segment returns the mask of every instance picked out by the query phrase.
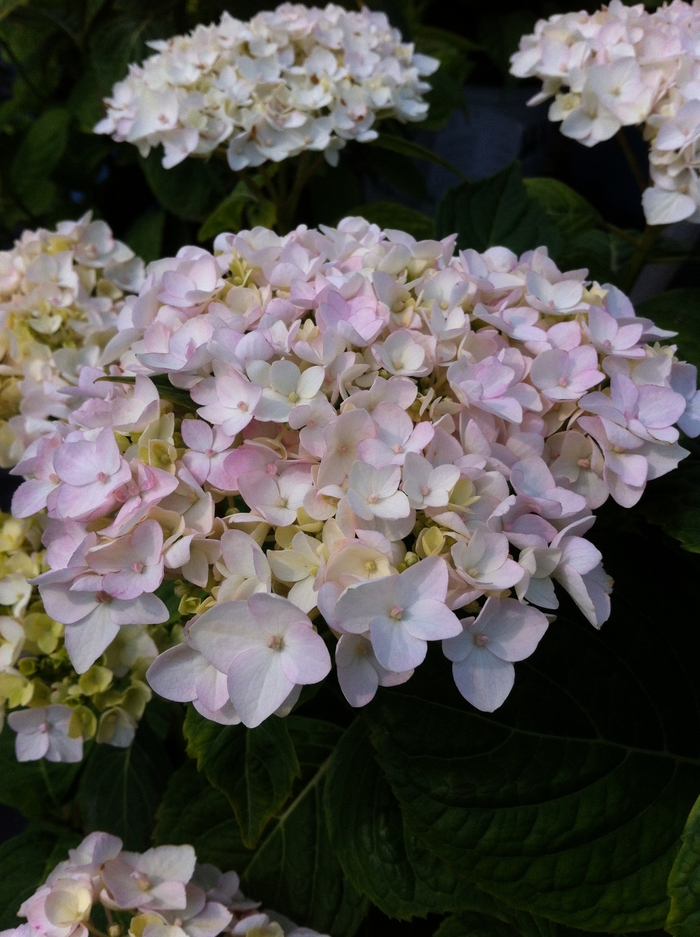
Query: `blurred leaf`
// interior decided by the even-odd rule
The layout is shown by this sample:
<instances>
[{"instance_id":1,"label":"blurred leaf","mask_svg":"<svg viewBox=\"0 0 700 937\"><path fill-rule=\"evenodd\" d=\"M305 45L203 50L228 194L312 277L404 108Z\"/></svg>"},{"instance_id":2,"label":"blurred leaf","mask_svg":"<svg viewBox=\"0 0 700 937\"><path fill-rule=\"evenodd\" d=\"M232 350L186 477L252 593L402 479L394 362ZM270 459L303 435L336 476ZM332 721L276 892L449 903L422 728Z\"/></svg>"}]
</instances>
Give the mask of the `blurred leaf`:
<instances>
[{"instance_id":1,"label":"blurred leaf","mask_svg":"<svg viewBox=\"0 0 700 937\"><path fill-rule=\"evenodd\" d=\"M16 734L7 726L4 732L0 733L0 763L2 767L0 774L0 803L17 808L29 819L38 820L46 816L65 799L81 767L81 763L73 764L52 763L45 760L25 762L18 762L15 755L14 746Z\"/></svg>"},{"instance_id":2,"label":"blurred leaf","mask_svg":"<svg viewBox=\"0 0 700 937\"><path fill-rule=\"evenodd\" d=\"M40 215L48 210L56 194L56 186L48 179L65 151L68 139L68 127L71 118L69 112L63 108L53 108L44 112L32 125L20 144L13 160L10 175L13 187L28 210L34 215Z\"/></svg>"},{"instance_id":3,"label":"blurred leaf","mask_svg":"<svg viewBox=\"0 0 700 937\"><path fill-rule=\"evenodd\" d=\"M251 227L259 226L269 228L273 228L277 221L277 209L274 203L267 199L262 199L251 203L247 207L247 213Z\"/></svg>"},{"instance_id":4,"label":"blurred leaf","mask_svg":"<svg viewBox=\"0 0 700 937\"><path fill-rule=\"evenodd\" d=\"M669 535L680 542L684 550L694 553L700 553L700 447L693 441L683 440L683 447L691 450L691 456L683 460L675 471L649 483L641 500L634 510L652 523L658 525Z\"/></svg>"},{"instance_id":5,"label":"blurred leaf","mask_svg":"<svg viewBox=\"0 0 700 937\"><path fill-rule=\"evenodd\" d=\"M147 181L152 191L163 207L178 217L193 221L204 221L222 195L222 184L216 173L213 163L191 157L170 169L165 169L161 163L162 147L152 150L147 159L140 159Z\"/></svg>"},{"instance_id":6,"label":"blurred leaf","mask_svg":"<svg viewBox=\"0 0 700 937\"><path fill-rule=\"evenodd\" d=\"M0 844L0 929L19 927L17 913L24 900L32 895L59 860L66 858L67 850L76 846L80 840L80 835L73 831L42 824L37 824L29 827L22 833Z\"/></svg>"},{"instance_id":7,"label":"blurred leaf","mask_svg":"<svg viewBox=\"0 0 700 937\"><path fill-rule=\"evenodd\" d=\"M666 923L666 930L675 937L696 937L700 930L700 798L695 804L689 815L682 837L682 845L675 861L668 880L668 891L671 901L670 909Z\"/></svg>"},{"instance_id":8,"label":"blurred leaf","mask_svg":"<svg viewBox=\"0 0 700 937\"><path fill-rule=\"evenodd\" d=\"M457 246L459 250L470 248L481 252L492 246L504 246L518 254L541 245L547 245L556 257L561 244L561 237L541 206L529 197L523 182L519 163L514 162L493 176L473 183L465 183L449 191L438 206L436 220L436 237L441 238L454 232L458 233Z\"/></svg>"},{"instance_id":9,"label":"blurred leaf","mask_svg":"<svg viewBox=\"0 0 700 937\"><path fill-rule=\"evenodd\" d=\"M636 306L638 315L650 318L660 327L678 332L678 336L671 341L677 345L680 358L700 367L700 288L693 287L668 290L651 297Z\"/></svg>"},{"instance_id":10,"label":"blurred leaf","mask_svg":"<svg viewBox=\"0 0 700 937\"><path fill-rule=\"evenodd\" d=\"M446 160L419 144L398 136L380 133L378 137L369 144L372 146L379 147L411 157L434 163L451 172L458 177L466 180L467 178L461 171Z\"/></svg>"},{"instance_id":11,"label":"blurred leaf","mask_svg":"<svg viewBox=\"0 0 700 937\"><path fill-rule=\"evenodd\" d=\"M76 119L81 130L85 133L91 133L96 123L102 118L104 111L101 89L96 71L93 66L88 66L73 87L66 101L66 107Z\"/></svg>"},{"instance_id":12,"label":"blurred leaf","mask_svg":"<svg viewBox=\"0 0 700 937\"><path fill-rule=\"evenodd\" d=\"M185 722L184 730L188 754L197 760L198 769L205 772L210 782L227 797L238 819L244 844L249 847L254 847L270 820L274 818L291 795L294 778L299 776L300 770L286 720L280 718L268 719L256 728L248 729L242 725L222 726L202 717L190 706Z\"/></svg>"},{"instance_id":13,"label":"blurred leaf","mask_svg":"<svg viewBox=\"0 0 700 937\"><path fill-rule=\"evenodd\" d=\"M337 728L320 720L289 718L290 732L295 738L301 730L304 737L304 757L302 782L295 790L296 795L284 812L263 837L243 876L245 892L255 895L263 904L306 926L335 937L352 937L365 915L366 903L345 878L329 841L323 807L323 791L333 742L337 737Z\"/></svg>"},{"instance_id":14,"label":"blurred leaf","mask_svg":"<svg viewBox=\"0 0 700 937\"><path fill-rule=\"evenodd\" d=\"M582 196L568 186L556 179L540 177L524 179L523 182L528 195L541 206L548 218L566 239L570 237L593 228L603 220L595 208Z\"/></svg>"},{"instance_id":15,"label":"blurred leaf","mask_svg":"<svg viewBox=\"0 0 700 937\"><path fill-rule=\"evenodd\" d=\"M165 211L147 211L137 219L124 236L124 240L138 256L148 263L161 257L165 218Z\"/></svg>"},{"instance_id":16,"label":"blurred leaf","mask_svg":"<svg viewBox=\"0 0 700 937\"><path fill-rule=\"evenodd\" d=\"M146 720L142 720L130 748L122 749L105 744L96 745L80 779L78 803L82 813L84 826L87 832L98 830L109 832L122 838L126 849L143 850L149 847L156 811L169 780L172 768L167 752L162 742L151 729Z\"/></svg>"},{"instance_id":17,"label":"blurred leaf","mask_svg":"<svg viewBox=\"0 0 700 937\"><path fill-rule=\"evenodd\" d=\"M28 0L0 0L0 23L8 16L18 8L27 4Z\"/></svg>"},{"instance_id":18,"label":"blurred leaf","mask_svg":"<svg viewBox=\"0 0 700 937\"><path fill-rule=\"evenodd\" d=\"M371 223L376 224L383 229L396 229L404 231L410 234L418 240L425 240L434 238L434 220L415 210L396 203L382 201L356 206L347 213L352 216L361 216Z\"/></svg>"},{"instance_id":19,"label":"blurred leaf","mask_svg":"<svg viewBox=\"0 0 700 937\"><path fill-rule=\"evenodd\" d=\"M519 9L508 12L500 11L492 13L484 11L479 19L479 41L496 66L500 69L505 78L509 78L510 56L518 50L520 38L524 35L531 33L538 17L536 13L527 9Z\"/></svg>"},{"instance_id":20,"label":"blurred leaf","mask_svg":"<svg viewBox=\"0 0 700 937\"><path fill-rule=\"evenodd\" d=\"M126 78L129 63L139 63L148 55L154 54L145 43L150 40L167 36L169 29L173 29L174 24L167 22L160 23L156 18L159 11L148 4L141 4L138 11L116 13L102 19L91 32L89 43L90 61L97 77L99 92L104 95L109 93L114 83Z\"/></svg>"},{"instance_id":21,"label":"blurred leaf","mask_svg":"<svg viewBox=\"0 0 700 937\"><path fill-rule=\"evenodd\" d=\"M435 48L435 44L448 45L465 54L482 51L483 47L478 43L459 34L437 26L419 24L414 27L413 32L414 37L420 50L432 55L428 49Z\"/></svg>"},{"instance_id":22,"label":"blurred leaf","mask_svg":"<svg viewBox=\"0 0 700 937\"><path fill-rule=\"evenodd\" d=\"M630 243L615 233L596 229L589 229L566 239L556 259L562 270L584 268L588 269L590 278L602 283L610 282L618 286L625 272L633 249Z\"/></svg>"},{"instance_id":23,"label":"blurred leaf","mask_svg":"<svg viewBox=\"0 0 700 937\"><path fill-rule=\"evenodd\" d=\"M158 810L154 839L156 845L190 843L195 849L199 862L214 864L223 870L233 869L242 873L250 859L251 853L242 842L239 826L230 804L225 796L210 784L204 772L199 772L193 760L188 760L172 776Z\"/></svg>"},{"instance_id":24,"label":"blurred leaf","mask_svg":"<svg viewBox=\"0 0 700 937\"><path fill-rule=\"evenodd\" d=\"M202 242L215 237L221 232L228 231L235 233L243 227L243 217L246 206L255 201L255 197L250 191L244 182L239 182L232 193L223 200L201 226L198 233L198 240Z\"/></svg>"}]
</instances>

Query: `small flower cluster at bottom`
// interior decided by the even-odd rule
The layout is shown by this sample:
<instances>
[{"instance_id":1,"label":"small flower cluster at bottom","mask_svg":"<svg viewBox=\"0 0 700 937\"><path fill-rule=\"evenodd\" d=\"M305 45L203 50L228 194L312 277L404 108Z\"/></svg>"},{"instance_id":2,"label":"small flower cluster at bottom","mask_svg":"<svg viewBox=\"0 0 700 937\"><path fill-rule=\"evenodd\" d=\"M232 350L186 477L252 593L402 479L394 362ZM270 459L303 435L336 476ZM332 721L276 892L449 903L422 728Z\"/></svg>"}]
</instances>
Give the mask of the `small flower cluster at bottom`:
<instances>
[{"instance_id":1,"label":"small flower cluster at bottom","mask_svg":"<svg viewBox=\"0 0 700 937\"><path fill-rule=\"evenodd\" d=\"M69 858L56 866L42 886L21 905L18 916L27 918L27 923L0 932L0 937L87 937L89 933L102 937L117 937L128 932L128 937L215 937L222 933L256 937L323 937L311 929L298 927L281 915L260 910L259 903L246 898L239 889L239 876L233 871L223 873L213 865L197 863L192 845L161 845L141 853L125 851L119 838L104 832L93 832L76 848L69 851ZM90 917L98 906L106 922L106 935Z\"/></svg>"}]
</instances>

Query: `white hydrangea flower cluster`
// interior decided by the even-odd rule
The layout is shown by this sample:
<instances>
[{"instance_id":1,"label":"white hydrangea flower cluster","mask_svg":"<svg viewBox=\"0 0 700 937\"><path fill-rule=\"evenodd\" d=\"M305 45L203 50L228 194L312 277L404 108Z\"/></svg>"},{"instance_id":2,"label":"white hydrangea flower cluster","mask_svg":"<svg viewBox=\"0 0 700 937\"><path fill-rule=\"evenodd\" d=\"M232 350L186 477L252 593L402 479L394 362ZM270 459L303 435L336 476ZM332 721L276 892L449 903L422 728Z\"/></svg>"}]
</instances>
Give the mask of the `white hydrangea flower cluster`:
<instances>
[{"instance_id":1,"label":"white hydrangea flower cluster","mask_svg":"<svg viewBox=\"0 0 700 937\"><path fill-rule=\"evenodd\" d=\"M226 143L229 166L234 170L258 166L268 160L278 162L307 150L322 152L333 166L347 140L370 141L378 135L373 128L377 120L390 116L402 121L421 121L429 108L421 96L431 87L421 79L437 69L439 61L416 53L412 44L402 42L399 31L391 27L385 14L365 7L353 12L331 3L322 9L287 3L243 23L225 12L218 24L197 26L191 34L148 44L158 52L139 65L130 65L128 76L114 87L106 118L98 123L94 130L137 145L143 157L162 142L164 150L163 166L170 169L191 154L206 155Z\"/></svg>"},{"instance_id":2,"label":"white hydrangea flower cluster","mask_svg":"<svg viewBox=\"0 0 700 937\"><path fill-rule=\"evenodd\" d=\"M671 336L639 316L618 288L589 281L585 270L561 272L542 247L518 257L505 248L454 253L455 239L417 241L407 234L348 217L336 228L298 229L283 237L263 228L218 236L212 253L195 246L150 264L139 295L127 297L99 366L82 368L67 416L29 446L15 472L27 478L13 498L14 516L27 517L46 507L49 519L43 538L49 570L35 578L48 615L65 625L65 645L76 672L87 672L124 625L155 624L169 618L157 591L166 578L174 582L185 624L184 642L162 653L146 674L153 690L218 722L255 726L274 713L288 713L305 685L318 683L330 672L332 646L341 689L352 706L364 706L381 687L405 683L427 655L428 641L441 641L460 693L482 711L500 707L514 684L514 663L533 653L558 605L555 583L568 592L591 624L598 627L609 617L611 582L603 570L601 553L584 536L594 522L593 512L610 496L626 508L638 502L648 481L673 470L688 453L679 444L679 431L700 434L698 371L657 340Z\"/></svg>"},{"instance_id":3,"label":"white hydrangea flower cluster","mask_svg":"<svg viewBox=\"0 0 700 937\"><path fill-rule=\"evenodd\" d=\"M77 221L63 221L54 230L25 231L11 250L0 252L0 466L7 468L15 464L30 441L50 429L52 419L65 419L67 399L59 390L75 382L80 368L98 361L103 348L116 330L116 321L125 293L138 291L144 276L144 264L127 245L115 239L108 225L87 213Z\"/></svg>"},{"instance_id":4,"label":"white hydrangea flower cluster","mask_svg":"<svg viewBox=\"0 0 700 937\"><path fill-rule=\"evenodd\" d=\"M26 918L26 923L0 932L0 937L86 937L90 934L101 934L90 919L93 909L100 905L106 910L110 937L217 937L221 934L243 937L324 937L310 928L298 927L283 915L260 909L260 903L246 898L240 890L240 880L235 871L223 873L214 865L198 862L192 845L161 845L141 853L124 850L122 840L105 832L92 832L69 855L68 859L59 863L32 895L22 903L17 916ZM132 917L124 927L114 920L113 911L130 913Z\"/></svg>"},{"instance_id":5,"label":"white hydrangea flower cluster","mask_svg":"<svg viewBox=\"0 0 700 937\"><path fill-rule=\"evenodd\" d=\"M561 133L590 147L615 135L624 126L644 124L644 135L650 144L650 176L653 184L644 191L642 201L648 224L666 224L686 219L700 223L700 4L674 0L651 12L641 4L629 7L618 0L611 0L610 5L590 14L585 11L554 15L536 24L534 33L521 38L519 51L511 57L511 73L521 78L536 77L543 81L543 89L529 101L534 105L554 96L549 112L550 121L561 121Z\"/></svg>"}]
</instances>

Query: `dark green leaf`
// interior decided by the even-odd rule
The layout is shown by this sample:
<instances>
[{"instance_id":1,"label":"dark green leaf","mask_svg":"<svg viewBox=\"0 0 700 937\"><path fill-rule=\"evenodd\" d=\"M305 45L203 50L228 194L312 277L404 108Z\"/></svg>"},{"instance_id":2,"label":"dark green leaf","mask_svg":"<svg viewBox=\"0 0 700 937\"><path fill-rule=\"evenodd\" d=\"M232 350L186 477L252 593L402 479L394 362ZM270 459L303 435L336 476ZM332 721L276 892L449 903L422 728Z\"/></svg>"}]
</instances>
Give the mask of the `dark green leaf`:
<instances>
[{"instance_id":1,"label":"dark green leaf","mask_svg":"<svg viewBox=\"0 0 700 937\"><path fill-rule=\"evenodd\" d=\"M700 447L693 441L683 440L683 446L691 450L691 456L682 461L676 470L648 484L643 497L634 512L641 514L649 521L662 527L665 532L680 542L684 550L694 553L700 553Z\"/></svg>"},{"instance_id":2,"label":"dark green leaf","mask_svg":"<svg viewBox=\"0 0 700 937\"><path fill-rule=\"evenodd\" d=\"M150 728L146 720L142 720L133 743L128 749L119 749L106 744L96 745L81 777L78 795L78 803L82 812L84 825L87 831L101 830L122 837L126 849L141 850L149 847L156 811L168 782L172 769L166 749Z\"/></svg>"},{"instance_id":3,"label":"dark green leaf","mask_svg":"<svg viewBox=\"0 0 700 937\"><path fill-rule=\"evenodd\" d=\"M370 145L382 148L411 157L431 162L444 168L463 180L468 181L464 173L446 160L421 145L402 137L398 136L380 133L377 139L373 140Z\"/></svg>"},{"instance_id":4,"label":"dark green leaf","mask_svg":"<svg viewBox=\"0 0 700 937\"><path fill-rule=\"evenodd\" d=\"M493 176L474 183L465 183L449 191L438 206L436 221L436 237L441 238L456 232L458 236L457 246L460 250L469 248L482 252L492 246L505 246L518 254L544 244L556 255L561 245L561 237L538 203L529 197L523 183L519 163L513 163Z\"/></svg>"},{"instance_id":5,"label":"dark green leaf","mask_svg":"<svg viewBox=\"0 0 700 937\"><path fill-rule=\"evenodd\" d=\"M13 187L28 210L35 215L39 215L48 210L56 194L56 187L48 178L55 168L66 148L68 137L68 127L71 118L69 112L62 108L53 108L44 112L32 125L18 148L13 161L10 174Z\"/></svg>"},{"instance_id":6,"label":"dark green leaf","mask_svg":"<svg viewBox=\"0 0 700 937\"><path fill-rule=\"evenodd\" d=\"M296 796L274 825L265 834L243 876L245 890L263 902L264 906L273 908L301 925L338 937L352 937L366 913L366 904L345 877L329 841L323 807L323 791L328 767L332 741L337 733L337 729L319 720L299 719L293 716L288 719L293 737L302 736L304 757L302 782L295 790ZM318 721L317 731L312 725Z\"/></svg>"},{"instance_id":7,"label":"dark green leaf","mask_svg":"<svg viewBox=\"0 0 700 937\"><path fill-rule=\"evenodd\" d=\"M682 846L677 856L668 880L668 891L671 901L671 905L665 929L675 937L696 937L700 930L700 798L695 804L688 818L682 837Z\"/></svg>"},{"instance_id":8,"label":"dark green leaf","mask_svg":"<svg viewBox=\"0 0 700 937\"><path fill-rule=\"evenodd\" d=\"M162 148L159 147L151 151L147 159L141 161L147 181L153 193L167 210L178 217L188 220L202 222L211 212L224 193L223 184L213 162L195 158L189 158L170 169L165 169L162 165ZM226 167L227 177L231 176L230 170Z\"/></svg>"},{"instance_id":9,"label":"dark green leaf","mask_svg":"<svg viewBox=\"0 0 700 937\"><path fill-rule=\"evenodd\" d=\"M670 290L656 295L637 305L637 314L650 318L660 327L678 332L678 336L672 340L678 347L679 357L700 367L700 288L690 287Z\"/></svg>"},{"instance_id":10,"label":"dark green leaf","mask_svg":"<svg viewBox=\"0 0 700 937\"><path fill-rule=\"evenodd\" d=\"M434 223L432 219L420 212L397 203L381 201L357 206L349 210L348 215L362 216L371 223L376 224L383 229L395 229L406 231L418 240L432 239L434 235Z\"/></svg>"},{"instance_id":11,"label":"dark green leaf","mask_svg":"<svg viewBox=\"0 0 700 937\"><path fill-rule=\"evenodd\" d=\"M325 792L325 802L331 843L347 877L359 892L365 895L388 916L404 920L434 912L443 913L467 906L475 888L460 878L448 864L430 853L410 831L405 830L400 808L376 761L365 722L357 720L344 734L332 757Z\"/></svg>"},{"instance_id":12,"label":"dark green leaf","mask_svg":"<svg viewBox=\"0 0 700 937\"><path fill-rule=\"evenodd\" d=\"M16 915L21 903L32 894L56 864L67 856L67 850L77 845L80 840L79 833L36 823L22 833L0 844L0 929L20 926L20 921Z\"/></svg>"},{"instance_id":13,"label":"dark green leaf","mask_svg":"<svg viewBox=\"0 0 700 937\"><path fill-rule=\"evenodd\" d=\"M550 178L538 177L523 180L527 194L540 205L548 218L566 239L567 238L593 228L603 220L595 208L577 192L558 180Z\"/></svg>"},{"instance_id":14,"label":"dark green leaf","mask_svg":"<svg viewBox=\"0 0 700 937\"><path fill-rule=\"evenodd\" d=\"M51 763L44 760L25 762L17 762L14 750L15 733L7 728L0 735L0 763L2 767L0 774L0 803L17 808L28 818L33 820L45 817L63 802L80 770L81 764L69 764Z\"/></svg>"},{"instance_id":15,"label":"dark green leaf","mask_svg":"<svg viewBox=\"0 0 700 937\"><path fill-rule=\"evenodd\" d=\"M240 182L231 194L222 201L199 229L198 236L199 241L205 241L225 231L236 232L243 226L243 217L246 206L254 201L254 197L245 184Z\"/></svg>"},{"instance_id":16,"label":"dark green leaf","mask_svg":"<svg viewBox=\"0 0 700 937\"><path fill-rule=\"evenodd\" d=\"M25 5L29 0L0 0L0 23L15 10L20 7Z\"/></svg>"},{"instance_id":17,"label":"dark green leaf","mask_svg":"<svg viewBox=\"0 0 700 937\"><path fill-rule=\"evenodd\" d=\"M226 797L209 783L205 774L198 771L194 762L189 760L173 774L158 811L154 839L155 845L188 843L194 846L199 862L212 862L223 870L243 871L249 862L251 853L243 844L236 818Z\"/></svg>"},{"instance_id":18,"label":"dark green leaf","mask_svg":"<svg viewBox=\"0 0 700 937\"><path fill-rule=\"evenodd\" d=\"M693 662L700 651L700 637L688 616L696 601L697 560L643 526L639 534L626 533L621 517L630 514L612 505L602 510L592 533L615 583L612 616L600 632L562 614L552 625L532 658L516 666L515 688L502 708L492 715L477 713L463 701L451 684L449 667L437 648L406 687L381 692L367 709L380 764L399 801L407 827L430 848L484 890L512 906L584 930L624 933L663 927L668 910L666 882L680 844L680 835L700 787L700 741L699 696ZM640 583L663 582L663 605L649 602L649 592Z\"/></svg>"},{"instance_id":19,"label":"dark green leaf","mask_svg":"<svg viewBox=\"0 0 700 937\"><path fill-rule=\"evenodd\" d=\"M184 730L190 757L197 759L198 770L205 772L210 782L228 798L239 822L243 841L249 847L255 846L269 821L277 815L291 794L293 781L301 773L285 719L268 719L255 729L247 729L243 726L222 726L205 719L190 707L186 718Z\"/></svg>"},{"instance_id":20,"label":"dark green leaf","mask_svg":"<svg viewBox=\"0 0 700 937\"><path fill-rule=\"evenodd\" d=\"M165 211L147 211L137 219L129 229L124 239L134 252L147 263L157 259L162 256L162 245L165 221Z\"/></svg>"},{"instance_id":21,"label":"dark green leaf","mask_svg":"<svg viewBox=\"0 0 700 937\"><path fill-rule=\"evenodd\" d=\"M597 229L589 229L566 239L562 248L557 257L557 262L562 270L585 268L589 270L589 278L594 279L601 283L611 283L619 285L627 267L633 248L631 244L614 232L610 232Z\"/></svg>"},{"instance_id":22,"label":"dark green leaf","mask_svg":"<svg viewBox=\"0 0 700 937\"><path fill-rule=\"evenodd\" d=\"M100 91L107 95L115 82L122 80L126 77L129 63L139 63L148 55L153 53L146 44L147 41L167 35L167 26L159 24L155 17L153 10L144 4L139 11L119 13L103 18L91 32L89 48L92 66L97 76Z\"/></svg>"}]
</instances>

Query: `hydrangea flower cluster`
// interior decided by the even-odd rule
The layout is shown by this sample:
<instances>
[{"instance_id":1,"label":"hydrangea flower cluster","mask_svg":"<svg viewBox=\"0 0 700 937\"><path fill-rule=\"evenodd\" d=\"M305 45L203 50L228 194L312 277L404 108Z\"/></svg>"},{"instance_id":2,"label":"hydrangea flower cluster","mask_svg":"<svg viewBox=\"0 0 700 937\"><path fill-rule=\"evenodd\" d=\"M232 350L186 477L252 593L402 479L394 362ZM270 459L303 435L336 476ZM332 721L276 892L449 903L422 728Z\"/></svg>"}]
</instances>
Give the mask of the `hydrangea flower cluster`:
<instances>
[{"instance_id":1,"label":"hydrangea flower cluster","mask_svg":"<svg viewBox=\"0 0 700 937\"><path fill-rule=\"evenodd\" d=\"M162 142L164 167L171 168L192 154L206 155L225 144L229 165L235 171L271 160L278 162L307 150L322 152L333 166L347 140L369 141L376 138L375 121L391 116L405 122L422 120L429 106L421 97L431 87L421 79L435 71L439 61L416 53L412 44L402 42L399 31L391 27L385 14L365 8L353 12L331 3L322 9L287 3L243 23L225 12L218 24L200 25L188 35L147 43L157 51L141 65L131 64L128 76L114 86L112 97L107 100L107 115L94 130L137 145L143 157Z\"/></svg>"},{"instance_id":2,"label":"hydrangea flower cluster","mask_svg":"<svg viewBox=\"0 0 700 937\"><path fill-rule=\"evenodd\" d=\"M15 471L25 477L12 502L16 518L47 508L46 571L35 578L48 616L65 625L65 648L77 673L86 673L124 627L167 621L162 582L172 580L186 622L183 642L159 655L146 676L156 693L189 703L210 720L255 726L274 713L289 713L303 687L325 679L334 653L340 687L352 706L366 705L381 686L405 683L426 656L428 641L441 641L461 694L482 711L500 707L514 684L514 663L532 654L558 605L554 583L565 589L596 628L609 617L611 580L603 571L601 554L584 536L595 521L592 512L610 496L625 507L637 503L647 482L672 470L685 455L678 433L700 434L700 404L695 367L677 360L674 346L658 344L672 334L639 317L619 289L586 280L586 270L560 272L543 247L518 257L505 248L455 253L455 236L429 242L348 217L335 228L298 228L283 238L264 228L218 236L212 253L195 246L150 264L139 295L126 297L99 366L82 368L76 386L64 390L68 415L28 447Z\"/></svg>"},{"instance_id":3,"label":"hydrangea flower cluster","mask_svg":"<svg viewBox=\"0 0 700 937\"><path fill-rule=\"evenodd\" d=\"M105 221L93 221L89 212L76 222L64 221L54 230L25 231L12 250L0 252L0 466L8 467L15 465L28 443L50 429L52 420L66 418L66 398L58 390L76 382L80 368L98 362L103 347L116 329L116 318L125 293L138 290L143 280L144 265L128 246L115 239Z\"/></svg>"},{"instance_id":4,"label":"hydrangea flower cluster","mask_svg":"<svg viewBox=\"0 0 700 937\"><path fill-rule=\"evenodd\" d=\"M41 759L68 762L80 761L83 754L83 741L90 738L119 747L127 747L133 740L137 724L152 694L144 673L160 651L182 636L177 633L171 638L167 631L125 626L100 658L82 676L76 673L64 648L64 626L47 615L37 589L27 581L47 570L41 543L43 515L21 520L0 514L0 703L0 728L9 707L8 723L16 733L15 748L18 761Z\"/></svg>"},{"instance_id":5,"label":"hydrangea flower cluster","mask_svg":"<svg viewBox=\"0 0 700 937\"><path fill-rule=\"evenodd\" d=\"M549 112L550 121L561 121L561 133L590 147L613 136L623 126L644 124L644 135L650 144L650 173L653 184L643 192L643 207L649 224L666 224L686 219L700 223L700 41L700 6L676 0L651 12L642 5L626 6L618 0L611 0L610 4L592 14L585 12L558 14L537 22L534 33L521 38L519 51L511 57L511 73L521 78L536 77L543 81L543 89L528 103L537 104L554 95Z\"/></svg>"},{"instance_id":6,"label":"hydrangea flower cluster","mask_svg":"<svg viewBox=\"0 0 700 937\"><path fill-rule=\"evenodd\" d=\"M214 937L220 934L258 937L323 937L309 928L298 927L281 915L260 909L260 904L242 895L238 874L232 871L223 873L213 865L198 863L191 845L162 845L140 853L124 850L120 838L103 832L92 832L74 849L69 850L69 858L59 863L32 895L23 902L17 914L27 922L0 932L0 937L88 937L89 933L106 937L90 919L93 912L98 906L107 920L109 937Z\"/></svg>"}]
</instances>

